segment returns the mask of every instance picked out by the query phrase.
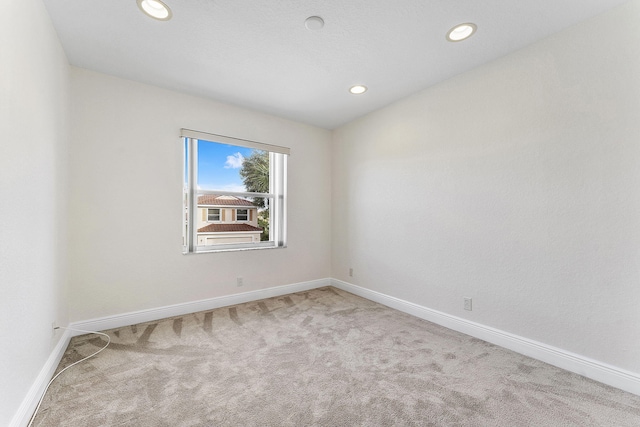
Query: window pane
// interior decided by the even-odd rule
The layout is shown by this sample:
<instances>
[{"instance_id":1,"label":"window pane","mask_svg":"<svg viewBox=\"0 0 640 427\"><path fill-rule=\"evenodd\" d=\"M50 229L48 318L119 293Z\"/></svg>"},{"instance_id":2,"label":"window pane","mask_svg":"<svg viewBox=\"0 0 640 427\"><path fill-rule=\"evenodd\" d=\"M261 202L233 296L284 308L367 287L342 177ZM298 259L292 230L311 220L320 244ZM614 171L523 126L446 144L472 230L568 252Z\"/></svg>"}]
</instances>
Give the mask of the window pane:
<instances>
[{"instance_id":1,"label":"window pane","mask_svg":"<svg viewBox=\"0 0 640 427\"><path fill-rule=\"evenodd\" d=\"M259 150L207 141L198 140L198 185L200 189L213 191L236 192L268 192L269 182L268 184L269 171L268 154L265 162L255 162L256 158L262 157L253 153L266 153ZM251 165L258 163L261 168L262 175L255 178L251 182L266 177L266 186L262 185L262 189L248 188L242 175L245 170L249 172L249 166L243 168L246 160Z\"/></svg>"},{"instance_id":2,"label":"window pane","mask_svg":"<svg viewBox=\"0 0 640 427\"><path fill-rule=\"evenodd\" d=\"M189 227L185 229L187 244L186 252L199 252L268 247L286 247L286 154L272 152L256 149L188 138L185 147L185 165L188 170L192 164L194 169L186 174L188 206L193 213L186 215ZM261 192L265 197L255 195Z\"/></svg>"},{"instance_id":3,"label":"window pane","mask_svg":"<svg viewBox=\"0 0 640 427\"><path fill-rule=\"evenodd\" d=\"M219 221L220 219L220 209L208 209L208 220L211 221Z\"/></svg>"},{"instance_id":4,"label":"window pane","mask_svg":"<svg viewBox=\"0 0 640 427\"><path fill-rule=\"evenodd\" d=\"M220 245L255 244L269 240L264 228L260 225L261 209L255 203L264 204L263 198L242 197L235 195L221 195L196 193L198 204L195 217L197 246L216 246ZM223 206L219 208L209 208L213 206ZM247 206L242 208L236 206Z\"/></svg>"}]
</instances>

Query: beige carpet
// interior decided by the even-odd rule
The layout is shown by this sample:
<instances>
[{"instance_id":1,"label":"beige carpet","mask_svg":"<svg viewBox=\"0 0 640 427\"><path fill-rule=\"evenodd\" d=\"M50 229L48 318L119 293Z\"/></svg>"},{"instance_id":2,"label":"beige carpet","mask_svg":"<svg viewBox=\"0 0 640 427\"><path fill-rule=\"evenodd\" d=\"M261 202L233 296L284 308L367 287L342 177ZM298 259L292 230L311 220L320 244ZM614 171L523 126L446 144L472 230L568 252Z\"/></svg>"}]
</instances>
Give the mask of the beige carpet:
<instances>
[{"instance_id":1,"label":"beige carpet","mask_svg":"<svg viewBox=\"0 0 640 427\"><path fill-rule=\"evenodd\" d=\"M640 426L640 397L604 385L330 287L108 331L113 343L95 358L74 367L61 375L49 391L33 425L45 426L377 426ZM95 351L105 342L103 338L84 336L73 339L58 369Z\"/></svg>"}]
</instances>

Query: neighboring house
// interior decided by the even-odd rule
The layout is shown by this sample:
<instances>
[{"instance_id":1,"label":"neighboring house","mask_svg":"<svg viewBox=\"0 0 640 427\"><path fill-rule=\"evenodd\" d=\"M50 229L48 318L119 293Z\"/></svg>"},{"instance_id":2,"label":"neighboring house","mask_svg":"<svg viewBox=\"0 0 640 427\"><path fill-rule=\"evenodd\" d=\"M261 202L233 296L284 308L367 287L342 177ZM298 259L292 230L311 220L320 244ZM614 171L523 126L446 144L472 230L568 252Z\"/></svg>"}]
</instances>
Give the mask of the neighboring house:
<instances>
[{"instance_id":1,"label":"neighboring house","mask_svg":"<svg viewBox=\"0 0 640 427\"><path fill-rule=\"evenodd\" d=\"M252 202L235 196L219 195L206 195L198 197L198 209L196 214L197 226L197 242L198 246L207 245L259 242L263 229L258 227L258 209Z\"/></svg>"}]
</instances>

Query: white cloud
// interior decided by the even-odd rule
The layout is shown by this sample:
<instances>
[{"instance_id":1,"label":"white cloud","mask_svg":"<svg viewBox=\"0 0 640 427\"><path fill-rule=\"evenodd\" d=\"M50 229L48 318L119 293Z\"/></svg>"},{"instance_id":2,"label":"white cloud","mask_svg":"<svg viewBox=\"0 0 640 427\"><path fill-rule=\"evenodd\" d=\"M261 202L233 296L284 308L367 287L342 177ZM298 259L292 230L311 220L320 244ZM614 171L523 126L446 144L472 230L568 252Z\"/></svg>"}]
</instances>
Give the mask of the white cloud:
<instances>
[{"instance_id":1,"label":"white cloud","mask_svg":"<svg viewBox=\"0 0 640 427\"><path fill-rule=\"evenodd\" d=\"M245 159L244 158L241 153L237 152L237 153L227 157L224 168L230 169L236 169L242 167L242 165Z\"/></svg>"}]
</instances>

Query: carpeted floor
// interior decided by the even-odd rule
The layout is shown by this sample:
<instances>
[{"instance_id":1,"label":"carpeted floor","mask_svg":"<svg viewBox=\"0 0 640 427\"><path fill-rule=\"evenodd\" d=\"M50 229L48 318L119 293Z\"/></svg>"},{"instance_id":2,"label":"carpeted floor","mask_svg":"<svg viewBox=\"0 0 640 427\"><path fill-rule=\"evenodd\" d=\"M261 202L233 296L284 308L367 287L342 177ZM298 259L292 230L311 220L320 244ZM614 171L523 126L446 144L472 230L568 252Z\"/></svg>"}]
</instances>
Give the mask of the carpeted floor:
<instances>
[{"instance_id":1,"label":"carpeted floor","mask_svg":"<svg viewBox=\"0 0 640 427\"><path fill-rule=\"evenodd\" d=\"M640 426L640 397L604 385L336 289L330 287L107 331L113 340L108 349L62 374L51 386L33 426L149 426L525 426ZM101 347L106 339L93 336L74 337L60 365L60 369Z\"/></svg>"}]
</instances>

